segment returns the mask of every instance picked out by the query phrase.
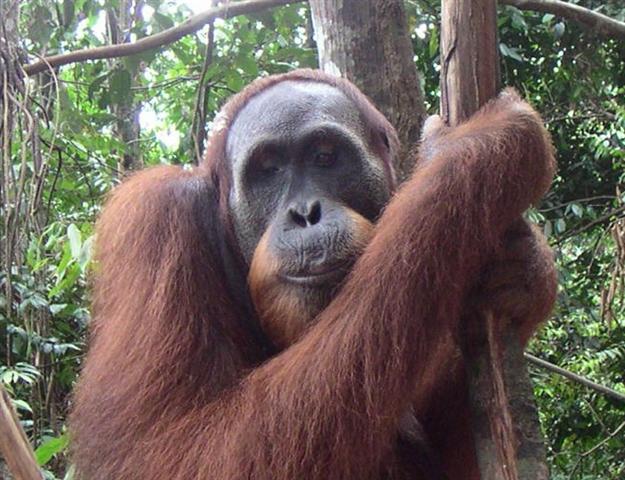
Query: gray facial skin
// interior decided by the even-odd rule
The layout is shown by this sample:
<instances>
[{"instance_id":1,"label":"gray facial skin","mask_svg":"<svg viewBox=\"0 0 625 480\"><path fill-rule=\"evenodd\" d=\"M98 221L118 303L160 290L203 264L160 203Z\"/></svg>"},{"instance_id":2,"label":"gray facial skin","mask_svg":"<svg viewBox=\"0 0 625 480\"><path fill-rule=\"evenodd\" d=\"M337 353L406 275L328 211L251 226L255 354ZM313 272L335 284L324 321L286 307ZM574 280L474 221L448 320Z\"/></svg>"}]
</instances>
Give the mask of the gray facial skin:
<instances>
[{"instance_id":1,"label":"gray facial skin","mask_svg":"<svg viewBox=\"0 0 625 480\"><path fill-rule=\"evenodd\" d=\"M269 246L284 265L286 273L322 272L326 266L343 260L350 240L348 229L350 209L373 222L390 197L389 184L382 162L371 149L368 131L352 101L339 90L326 84L316 82L284 81L265 90L252 98L238 114L229 131L226 152L232 171L233 183L228 204L234 221L236 235L245 260L249 264L261 236L270 228Z\"/></svg>"}]
</instances>

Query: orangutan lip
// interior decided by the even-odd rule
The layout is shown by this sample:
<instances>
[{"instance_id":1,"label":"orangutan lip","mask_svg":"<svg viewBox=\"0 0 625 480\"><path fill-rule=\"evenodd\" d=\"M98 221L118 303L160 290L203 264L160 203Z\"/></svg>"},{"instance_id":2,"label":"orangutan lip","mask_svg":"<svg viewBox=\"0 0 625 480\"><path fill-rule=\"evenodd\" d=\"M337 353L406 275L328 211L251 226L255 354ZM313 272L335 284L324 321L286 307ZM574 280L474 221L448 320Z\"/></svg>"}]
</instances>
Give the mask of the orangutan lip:
<instances>
[{"instance_id":1,"label":"orangutan lip","mask_svg":"<svg viewBox=\"0 0 625 480\"><path fill-rule=\"evenodd\" d=\"M284 274L280 276L287 282L302 286L325 286L330 285L345 275L345 267L337 267L332 269L317 273L313 273L304 275L296 275Z\"/></svg>"}]
</instances>

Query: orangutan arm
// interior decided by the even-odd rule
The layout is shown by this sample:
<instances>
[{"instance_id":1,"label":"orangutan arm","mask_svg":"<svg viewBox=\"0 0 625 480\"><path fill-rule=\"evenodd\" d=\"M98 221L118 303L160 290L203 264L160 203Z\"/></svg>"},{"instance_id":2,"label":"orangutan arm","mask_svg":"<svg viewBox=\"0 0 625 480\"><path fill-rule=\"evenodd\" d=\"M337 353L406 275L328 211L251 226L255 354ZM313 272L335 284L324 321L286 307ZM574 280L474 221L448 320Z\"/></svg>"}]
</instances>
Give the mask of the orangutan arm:
<instances>
[{"instance_id":1,"label":"orangutan arm","mask_svg":"<svg viewBox=\"0 0 625 480\"><path fill-rule=\"evenodd\" d=\"M193 479L194 478L308 479L376 478L380 466L388 458L400 419L411 403L415 385L426 385L422 373L431 369L432 354L451 332L458 330L463 305L473 282L498 247L505 230L547 190L553 171L551 147L539 118L528 105L509 93L484 108L468 122L434 140L432 159L418 170L392 200L379 222L372 242L357 262L341 292L320 316L318 323L297 343L211 400L209 393L189 389L189 396L171 394L172 406L163 399L168 387L174 391L187 379L169 378L169 387L165 381L151 374L168 365L140 358L156 384L144 385L137 376L138 394L131 388L115 393L119 411L136 412L128 421L141 420L140 428L118 431L124 451L102 451L109 458L92 456L112 478ZM147 312L161 319L152 330L140 329L148 337L140 341L154 350L161 343L168 348L166 359L194 352L186 331L213 320L206 313L215 307L206 301L206 292L214 294L211 302L226 302L213 290L202 291L214 281L210 274L181 273L175 261L189 266L194 271L210 264L208 251L199 254L184 244L175 246L176 258L164 275L175 275L185 282L181 291L190 304L183 311ZM177 218L187 232L184 243L203 249L201 241L186 241L203 232L195 226L202 212L187 205L188 208L169 207L168 218ZM169 232L145 242L134 237L131 252L137 243L161 251L168 244ZM121 285L127 285L124 262L135 261L122 253L111 261L116 266ZM168 324L178 330L188 344L177 347L169 342ZM151 425L137 408L128 406L140 398L151 411ZM129 324L123 312L109 301L105 306L119 318L117 325ZM118 358L131 355L122 349L104 356L121 364ZM133 292L116 290L100 293L126 299ZM231 344L217 345L221 366ZM214 340L220 336L203 330L208 327L194 328L196 333ZM162 223L165 207L156 208L152 214ZM195 378L203 375L196 362L189 366ZM158 295L169 295L168 291L157 292L156 305L166 305ZM427 387L417 392L427 399L432 393ZM216 370L208 357L205 369ZM241 355L233 350L232 356L239 361ZM222 316L230 310L215 311Z\"/></svg>"}]
</instances>

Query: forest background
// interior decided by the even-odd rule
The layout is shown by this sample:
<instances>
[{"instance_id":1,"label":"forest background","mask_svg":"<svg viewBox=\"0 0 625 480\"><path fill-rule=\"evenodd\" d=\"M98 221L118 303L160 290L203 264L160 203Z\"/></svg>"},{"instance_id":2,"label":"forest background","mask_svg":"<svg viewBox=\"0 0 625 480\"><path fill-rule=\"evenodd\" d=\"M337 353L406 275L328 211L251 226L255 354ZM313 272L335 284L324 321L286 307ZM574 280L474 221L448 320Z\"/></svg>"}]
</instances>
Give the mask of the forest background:
<instances>
[{"instance_id":1,"label":"forest background","mask_svg":"<svg viewBox=\"0 0 625 480\"><path fill-rule=\"evenodd\" d=\"M201 155L204 139L217 110L229 96L258 76L318 65L309 7L302 3L211 22L200 30L165 47L122 58L76 63L45 71L11 90L10 70L0 69L2 128L0 182L0 381L8 390L49 478L72 478L65 456L68 440L64 424L71 393L84 354L89 312L89 274L93 226L107 192L132 170L156 164L194 164ZM516 87L542 114L558 151L559 172L552 191L529 216L542 227L556 253L560 279L557 309L528 349L533 355L613 390L606 394L532 363L530 367L553 479L621 479L625 477L625 96L625 35L603 34L575 21L547 13L500 5L498 22L502 83ZM0 59L16 53L23 65L53 54L104 45L128 43L170 28L207 7L206 1L115 0L0 0ZM423 95L423 109L436 114L439 102L439 43L440 1L405 1L405 7ZM580 0L577 4L624 22L623 1Z\"/></svg>"}]
</instances>

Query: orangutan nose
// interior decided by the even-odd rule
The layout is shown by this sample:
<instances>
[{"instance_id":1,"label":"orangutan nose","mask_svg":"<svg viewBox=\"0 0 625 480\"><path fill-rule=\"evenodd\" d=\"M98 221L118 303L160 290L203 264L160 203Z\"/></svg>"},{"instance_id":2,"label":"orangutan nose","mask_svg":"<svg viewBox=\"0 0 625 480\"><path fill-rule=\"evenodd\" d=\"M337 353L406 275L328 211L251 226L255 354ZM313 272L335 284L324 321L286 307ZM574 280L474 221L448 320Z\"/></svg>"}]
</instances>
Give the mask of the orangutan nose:
<instances>
[{"instance_id":1,"label":"orangutan nose","mask_svg":"<svg viewBox=\"0 0 625 480\"><path fill-rule=\"evenodd\" d=\"M303 228L313 226L319 223L321 219L321 206L319 200L315 200L311 202L300 202L292 204L288 209L289 217L295 224Z\"/></svg>"}]
</instances>

